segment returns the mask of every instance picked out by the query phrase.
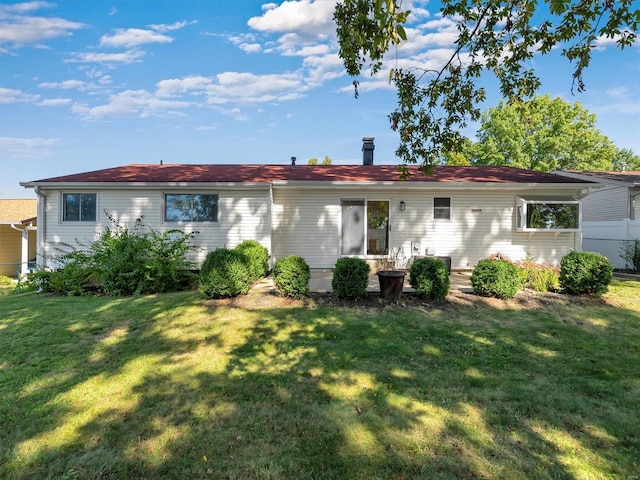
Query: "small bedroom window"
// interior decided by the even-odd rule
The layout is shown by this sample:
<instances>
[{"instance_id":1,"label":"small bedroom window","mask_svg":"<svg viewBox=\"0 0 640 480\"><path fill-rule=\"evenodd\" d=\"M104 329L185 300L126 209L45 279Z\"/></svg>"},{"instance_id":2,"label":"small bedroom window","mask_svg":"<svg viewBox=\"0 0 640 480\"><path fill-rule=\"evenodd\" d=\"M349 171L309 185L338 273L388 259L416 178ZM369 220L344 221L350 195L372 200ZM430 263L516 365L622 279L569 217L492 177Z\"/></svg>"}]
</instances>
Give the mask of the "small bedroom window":
<instances>
[{"instance_id":1,"label":"small bedroom window","mask_svg":"<svg viewBox=\"0 0 640 480\"><path fill-rule=\"evenodd\" d=\"M97 218L97 193L63 193L63 222L95 222Z\"/></svg>"},{"instance_id":2,"label":"small bedroom window","mask_svg":"<svg viewBox=\"0 0 640 480\"><path fill-rule=\"evenodd\" d=\"M433 218L438 219L451 220L451 197L434 197L433 202Z\"/></svg>"}]
</instances>

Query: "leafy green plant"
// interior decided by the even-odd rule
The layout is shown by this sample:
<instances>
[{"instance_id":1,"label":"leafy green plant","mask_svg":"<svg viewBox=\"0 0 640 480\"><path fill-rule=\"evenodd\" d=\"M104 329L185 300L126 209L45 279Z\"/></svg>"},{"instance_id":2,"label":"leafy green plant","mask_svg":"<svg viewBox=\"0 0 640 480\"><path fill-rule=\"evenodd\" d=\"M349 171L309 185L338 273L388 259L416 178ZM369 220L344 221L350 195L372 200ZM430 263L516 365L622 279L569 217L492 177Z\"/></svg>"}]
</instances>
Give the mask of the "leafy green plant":
<instances>
[{"instance_id":1,"label":"leafy green plant","mask_svg":"<svg viewBox=\"0 0 640 480\"><path fill-rule=\"evenodd\" d=\"M341 298L359 298L366 297L370 267L363 259L353 258L339 258L334 267L332 279L332 288L335 295Z\"/></svg>"},{"instance_id":2,"label":"leafy green plant","mask_svg":"<svg viewBox=\"0 0 640 480\"><path fill-rule=\"evenodd\" d=\"M249 271L253 281L263 278L267 275L268 269L269 254L266 248L256 241L252 240L245 240L236 247L235 249L245 255L248 261Z\"/></svg>"},{"instance_id":3,"label":"leafy green plant","mask_svg":"<svg viewBox=\"0 0 640 480\"><path fill-rule=\"evenodd\" d=\"M556 292L560 290L559 277L559 268L551 265L540 264L529 261L525 261L519 265L523 272L525 286L533 290L541 292Z\"/></svg>"},{"instance_id":4,"label":"leafy green plant","mask_svg":"<svg viewBox=\"0 0 640 480\"><path fill-rule=\"evenodd\" d=\"M81 245L77 248L69 246L70 251L61 253L56 259L59 267L52 271L38 271L30 275L30 284L35 285L41 290L59 295L85 295L99 293L115 296L169 292L183 289L193 284L193 275L190 270L195 266L187 257L189 253L198 248L187 243L197 232L187 234L177 229L161 232L150 229L143 231L142 217L137 219L132 229L120 225L114 217L107 213L112 226L104 231L97 240L88 245Z\"/></svg>"},{"instance_id":5,"label":"leafy green plant","mask_svg":"<svg viewBox=\"0 0 640 480\"><path fill-rule=\"evenodd\" d=\"M605 256L595 252L584 252L572 251L561 259L560 272L559 280L563 291L572 294L579 294L600 295L607 292L608 286L612 280L613 268L609 260Z\"/></svg>"},{"instance_id":6,"label":"leafy green plant","mask_svg":"<svg viewBox=\"0 0 640 480\"><path fill-rule=\"evenodd\" d=\"M626 267L636 272L640 272L640 239L633 240L627 240L623 241L620 247L620 257L625 261Z\"/></svg>"},{"instance_id":7,"label":"leafy green plant","mask_svg":"<svg viewBox=\"0 0 640 480\"><path fill-rule=\"evenodd\" d=\"M237 250L232 250L224 248L220 248L208 253L200 271L200 289L203 294L210 298L226 298L248 293L252 280L246 256Z\"/></svg>"},{"instance_id":8,"label":"leafy green plant","mask_svg":"<svg viewBox=\"0 0 640 480\"><path fill-rule=\"evenodd\" d=\"M483 259L478 262L473 271L470 280L474 293L481 296L501 298L511 298L515 297L525 281L522 272L519 267L512 263L507 261L494 259Z\"/></svg>"},{"instance_id":9,"label":"leafy green plant","mask_svg":"<svg viewBox=\"0 0 640 480\"><path fill-rule=\"evenodd\" d=\"M444 299L449 292L450 286L450 281L447 267L443 261L437 258L428 257L416 260L410 267L410 273L409 282L414 289L417 296L423 299Z\"/></svg>"},{"instance_id":10,"label":"leafy green plant","mask_svg":"<svg viewBox=\"0 0 640 480\"><path fill-rule=\"evenodd\" d=\"M308 294L309 290L310 268L306 261L301 257L293 255L277 260L274 266L273 271L274 282L277 290L280 294L293 298L300 298Z\"/></svg>"}]
</instances>

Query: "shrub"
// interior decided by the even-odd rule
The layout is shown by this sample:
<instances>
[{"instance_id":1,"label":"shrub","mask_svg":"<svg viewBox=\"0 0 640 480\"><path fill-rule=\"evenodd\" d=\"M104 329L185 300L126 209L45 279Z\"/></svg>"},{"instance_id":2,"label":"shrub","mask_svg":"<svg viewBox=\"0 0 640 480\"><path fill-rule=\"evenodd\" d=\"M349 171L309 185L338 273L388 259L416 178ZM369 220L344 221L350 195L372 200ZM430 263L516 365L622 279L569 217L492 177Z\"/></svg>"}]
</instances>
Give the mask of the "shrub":
<instances>
[{"instance_id":1,"label":"shrub","mask_svg":"<svg viewBox=\"0 0 640 480\"><path fill-rule=\"evenodd\" d=\"M410 267L410 275L409 282L414 289L417 296L423 299L444 299L449 292L450 281L447 267L443 261L437 258L428 257L416 260Z\"/></svg>"},{"instance_id":2,"label":"shrub","mask_svg":"<svg viewBox=\"0 0 640 480\"><path fill-rule=\"evenodd\" d=\"M559 291L560 287L559 280L559 269L551 265L547 265L530 262L525 262L520 265L523 273L525 286L533 290L541 292L554 292Z\"/></svg>"},{"instance_id":3,"label":"shrub","mask_svg":"<svg viewBox=\"0 0 640 480\"><path fill-rule=\"evenodd\" d=\"M186 234L180 230L172 230L160 233L151 229L147 232L142 232L142 218L137 218L134 228L130 229L119 225L115 218L107 214L113 228L107 228L96 241L77 249L67 245L72 250L58 256L56 260L60 266L54 271L37 271L30 275L29 285L43 291L61 295L82 295L100 293L116 296L149 293L157 293L180 290L192 285L194 277L191 271L194 263L187 260L188 253L198 248L187 243L197 232Z\"/></svg>"},{"instance_id":4,"label":"shrub","mask_svg":"<svg viewBox=\"0 0 640 480\"><path fill-rule=\"evenodd\" d=\"M595 252L583 252L573 251L562 258L560 268L560 284L564 292L572 294L580 294L601 295L607 291L612 278L613 268L607 257Z\"/></svg>"},{"instance_id":5,"label":"shrub","mask_svg":"<svg viewBox=\"0 0 640 480\"><path fill-rule=\"evenodd\" d=\"M514 298L522 286L524 280L522 272L519 267L508 261L492 259L483 259L477 263L473 271L470 279L473 290L476 295L501 298Z\"/></svg>"},{"instance_id":6,"label":"shrub","mask_svg":"<svg viewBox=\"0 0 640 480\"><path fill-rule=\"evenodd\" d=\"M309 290L310 268L306 261L301 257L293 255L277 260L274 266L273 271L274 282L277 290L280 294L293 298L300 298L308 294Z\"/></svg>"},{"instance_id":7,"label":"shrub","mask_svg":"<svg viewBox=\"0 0 640 480\"><path fill-rule=\"evenodd\" d=\"M209 253L202 265L200 272L200 291L209 298L221 298L234 297L240 294L245 294L249 291L252 281L246 258L241 252L224 248L219 248Z\"/></svg>"},{"instance_id":8,"label":"shrub","mask_svg":"<svg viewBox=\"0 0 640 480\"><path fill-rule=\"evenodd\" d=\"M362 259L354 258L339 258L336 263L333 271L332 282L332 288L335 295L341 298L361 298L367 296L367 289L370 270L370 266Z\"/></svg>"},{"instance_id":9,"label":"shrub","mask_svg":"<svg viewBox=\"0 0 640 480\"><path fill-rule=\"evenodd\" d=\"M634 240L627 240L623 241L620 247L620 257L625 261L625 265L627 268L636 272L640 272L640 239L636 239Z\"/></svg>"},{"instance_id":10,"label":"shrub","mask_svg":"<svg viewBox=\"0 0 640 480\"><path fill-rule=\"evenodd\" d=\"M253 281L260 279L265 277L268 271L268 266L269 254L267 249L256 241L252 240L245 240L236 247L235 249L246 256L248 263L249 271Z\"/></svg>"},{"instance_id":11,"label":"shrub","mask_svg":"<svg viewBox=\"0 0 640 480\"><path fill-rule=\"evenodd\" d=\"M0 286L8 286L12 284L12 280L10 277L2 275L0 275Z\"/></svg>"}]
</instances>

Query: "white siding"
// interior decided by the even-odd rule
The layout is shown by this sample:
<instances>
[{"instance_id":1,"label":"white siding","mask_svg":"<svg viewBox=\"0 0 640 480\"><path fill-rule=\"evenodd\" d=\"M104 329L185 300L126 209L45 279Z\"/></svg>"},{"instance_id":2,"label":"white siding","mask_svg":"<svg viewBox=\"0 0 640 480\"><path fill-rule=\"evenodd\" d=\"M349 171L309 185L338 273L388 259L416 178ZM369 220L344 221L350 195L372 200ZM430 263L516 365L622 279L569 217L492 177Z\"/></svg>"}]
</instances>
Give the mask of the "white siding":
<instances>
[{"instance_id":1,"label":"white siding","mask_svg":"<svg viewBox=\"0 0 640 480\"><path fill-rule=\"evenodd\" d=\"M61 201L63 191L53 190L45 191L46 203L45 250L47 257L55 256L61 250L68 250L65 244L74 247L94 241L105 229L113 227L104 212L108 212L122 225L132 229L137 218L142 218L142 223L157 231L163 232L172 229L180 229L187 233L197 232L192 243L202 248L193 259L199 263L203 261L208 251L222 247L232 248L246 239L256 240L270 250L270 214L268 190L244 190L232 189L200 190L171 189L167 190L98 190L98 222L62 222L60 214L62 206ZM167 223L163 221L163 203L164 193L191 193L195 191L202 193L219 193L219 222ZM92 193L89 188L80 191Z\"/></svg>"},{"instance_id":2,"label":"white siding","mask_svg":"<svg viewBox=\"0 0 640 480\"><path fill-rule=\"evenodd\" d=\"M369 200L390 200L390 245L393 250L401 247L404 257L410 256L412 242L420 242L420 253L452 257L452 269L472 269L479 260L497 253L517 261L530 257L535 261L556 263L572 249L579 247L579 234L571 232L556 233L548 232L516 232L514 212L517 193L494 191L430 191L366 189L300 189L275 187L274 191L273 222L273 251L276 258L293 254L302 256L312 268L332 268L339 256L340 249L341 219L340 198L365 198ZM433 220L433 197L451 197L451 220ZM406 209L403 213L398 210L400 200L405 200ZM553 192L557 195L565 192Z\"/></svg>"},{"instance_id":3,"label":"white siding","mask_svg":"<svg viewBox=\"0 0 640 480\"><path fill-rule=\"evenodd\" d=\"M582 200L583 210L583 221L613 221L622 220L629 217L629 189L625 186L608 186L599 190L595 190L589 195Z\"/></svg>"}]
</instances>

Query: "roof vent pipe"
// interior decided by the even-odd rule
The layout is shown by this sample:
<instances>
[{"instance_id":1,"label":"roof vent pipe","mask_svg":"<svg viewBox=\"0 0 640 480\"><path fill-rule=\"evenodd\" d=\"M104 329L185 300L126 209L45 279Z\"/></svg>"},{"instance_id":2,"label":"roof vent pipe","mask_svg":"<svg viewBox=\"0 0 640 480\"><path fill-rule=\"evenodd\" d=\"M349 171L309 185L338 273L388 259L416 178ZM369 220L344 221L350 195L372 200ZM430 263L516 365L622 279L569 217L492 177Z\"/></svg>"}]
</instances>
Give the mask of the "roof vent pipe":
<instances>
[{"instance_id":1,"label":"roof vent pipe","mask_svg":"<svg viewBox=\"0 0 640 480\"><path fill-rule=\"evenodd\" d=\"M375 147L374 142L374 137L365 137L361 140L363 140L363 144L362 148L363 154L363 165L373 165L373 152Z\"/></svg>"},{"instance_id":2,"label":"roof vent pipe","mask_svg":"<svg viewBox=\"0 0 640 480\"><path fill-rule=\"evenodd\" d=\"M296 158L297 157L293 156L291 158L291 165L294 166L295 166L296 162Z\"/></svg>"}]
</instances>

